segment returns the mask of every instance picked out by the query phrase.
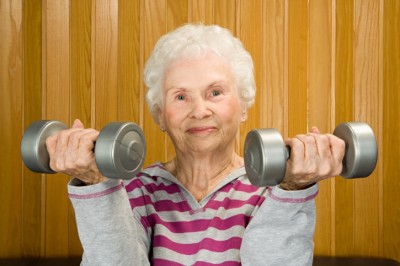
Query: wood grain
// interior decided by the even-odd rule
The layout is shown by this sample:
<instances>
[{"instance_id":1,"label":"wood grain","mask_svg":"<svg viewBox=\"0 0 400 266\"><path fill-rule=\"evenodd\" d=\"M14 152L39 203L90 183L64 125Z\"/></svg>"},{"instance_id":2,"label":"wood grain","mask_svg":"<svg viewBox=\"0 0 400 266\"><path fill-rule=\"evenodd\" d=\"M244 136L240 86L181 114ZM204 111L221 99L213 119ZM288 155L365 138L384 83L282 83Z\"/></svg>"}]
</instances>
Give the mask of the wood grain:
<instances>
[{"instance_id":1,"label":"wood grain","mask_svg":"<svg viewBox=\"0 0 400 266\"><path fill-rule=\"evenodd\" d=\"M332 96L333 92L332 83L332 64L333 60L332 51L332 4L330 0L313 0L309 2L309 23L308 70L308 127L317 126L321 132L326 133L332 132L333 111ZM335 179L329 179L319 183L319 196L316 201L317 205L317 220L325 222L316 224L315 238L316 246L315 252L319 254L328 256L332 254L334 250L332 238L334 235L334 230L332 218L335 214L330 207L330 203L333 201L331 187Z\"/></svg>"},{"instance_id":2,"label":"wood grain","mask_svg":"<svg viewBox=\"0 0 400 266\"><path fill-rule=\"evenodd\" d=\"M370 124L375 133L379 133L380 121L379 110L381 102L379 90L379 1L373 0L363 1L355 0L355 24L354 63L355 103L354 108L356 120L363 121ZM357 180L354 185L354 199L355 206L354 221L355 253L360 255L373 256L379 256L379 246L381 242L379 238L379 204L381 204L381 198L379 186L378 175L381 162L378 162L377 168L371 176L365 179ZM380 134L377 135L379 145Z\"/></svg>"},{"instance_id":3,"label":"wood grain","mask_svg":"<svg viewBox=\"0 0 400 266\"><path fill-rule=\"evenodd\" d=\"M95 92L94 102L95 110L95 128L101 130L107 123L118 120L118 101L119 97L118 88L118 6L118 0L103 0L93 2L95 15L95 25L92 25L95 35L93 44L94 54L94 66Z\"/></svg>"},{"instance_id":4,"label":"wood grain","mask_svg":"<svg viewBox=\"0 0 400 266\"><path fill-rule=\"evenodd\" d=\"M156 42L162 35L166 33L166 23L165 18L166 8L166 2L158 0L156 1L144 1L144 22L144 56L145 60L148 58ZM157 161L167 161L166 140L166 136L155 123L148 110L147 105L144 111L144 123L143 127L147 142L148 155L146 156L145 165L149 165Z\"/></svg>"},{"instance_id":5,"label":"wood grain","mask_svg":"<svg viewBox=\"0 0 400 266\"><path fill-rule=\"evenodd\" d=\"M265 114L261 123L260 127L274 128L281 132L283 136L287 135L285 124L285 118L287 115L287 108L285 108L285 103L288 91L287 84L287 51L285 48L285 40L287 8L284 0L275 0L273 1L265 1L262 8L263 12L263 27L262 38L263 55L261 59L262 63L261 73L262 85L260 92L260 97L265 100L263 105L261 105L261 112Z\"/></svg>"},{"instance_id":6,"label":"wood grain","mask_svg":"<svg viewBox=\"0 0 400 266\"><path fill-rule=\"evenodd\" d=\"M0 43L0 98L3 102L0 105L1 122L0 137L3 141L2 150L0 157L0 164L2 185L0 187L0 212L2 217L0 221L0 257L15 256L21 256L21 244L22 237L21 226L22 221L21 208L22 208L21 193L22 184L21 173L22 166L18 147L20 142L22 127L22 121L21 117L22 109L22 90L23 64L22 57L23 53L22 34L22 1L3 1L0 1L0 35L2 39Z\"/></svg>"},{"instance_id":7,"label":"wood grain","mask_svg":"<svg viewBox=\"0 0 400 266\"><path fill-rule=\"evenodd\" d=\"M307 98L308 94L307 90L308 64L308 23L309 17L307 0L289 0L288 3L288 59L288 102L288 136L291 137L301 133L307 132L308 121L307 114Z\"/></svg>"},{"instance_id":8,"label":"wood grain","mask_svg":"<svg viewBox=\"0 0 400 266\"><path fill-rule=\"evenodd\" d=\"M75 119L80 119L86 127L92 127L91 123L92 119L92 104L91 73L92 69L91 64L91 33L92 29L91 25L92 17L92 4L91 0L72 0L70 3L70 52L71 76L70 80L71 84L70 92L71 98L71 111L70 119L71 125ZM73 208L69 204L69 255L74 256L79 256L83 252L78 235Z\"/></svg>"},{"instance_id":9,"label":"wood grain","mask_svg":"<svg viewBox=\"0 0 400 266\"><path fill-rule=\"evenodd\" d=\"M236 1L228 0L216 0L218 1L213 1L214 19L214 24L216 24L222 27L229 29L232 33L234 36L236 33L236 22L237 8Z\"/></svg>"},{"instance_id":10,"label":"wood grain","mask_svg":"<svg viewBox=\"0 0 400 266\"><path fill-rule=\"evenodd\" d=\"M259 128L265 116L265 114L261 112L261 107L267 101L260 96L266 94L260 94L263 89L261 76L262 70L261 71L262 63L262 48L261 44L262 34L262 6L260 1L253 0L239 1L239 22L237 30L239 39L243 42L244 47L249 51L253 59L255 76L256 86L257 89L255 103L248 111L248 118L246 122L242 123L240 131L239 152L242 156L243 154L244 141L248 132L252 129Z\"/></svg>"},{"instance_id":11,"label":"wood grain","mask_svg":"<svg viewBox=\"0 0 400 266\"><path fill-rule=\"evenodd\" d=\"M118 88L119 92L118 117L119 121L131 121L140 124L140 118L143 107L143 94L141 93L140 74L140 52L140 1L120 0L118 8L118 59Z\"/></svg>"},{"instance_id":12,"label":"wood grain","mask_svg":"<svg viewBox=\"0 0 400 266\"><path fill-rule=\"evenodd\" d=\"M398 155L394 155L393 151L396 147L400 147L400 82L399 70L400 68L400 41L398 37L400 26L400 2L395 0L384 1L384 14L383 45L384 77L383 92L384 94L382 144L381 160L383 163L383 174L382 178L384 183L383 190L383 234L380 236L383 241L383 253L381 256L388 257L400 261L400 209L399 205L400 201L400 185L398 173L400 173L400 165L398 161Z\"/></svg>"},{"instance_id":13,"label":"wood grain","mask_svg":"<svg viewBox=\"0 0 400 266\"><path fill-rule=\"evenodd\" d=\"M42 107L43 103L42 92L42 2L37 0L35 1L23 1L23 39L24 57L23 55L24 68L23 87L24 85L23 100L23 112L22 116L23 122L23 129L26 129L33 121L42 119ZM23 202L22 209L22 256L27 257L39 257L44 251L45 236L44 223L44 215L45 211L42 204L44 201L44 195L42 187L44 181L43 175L31 172L28 168L23 167L23 179L22 198Z\"/></svg>"},{"instance_id":14,"label":"wood grain","mask_svg":"<svg viewBox=\"0 0 400 266\"><path fill-rule=\"evenodd\" d=\"M213 24L214 15L213 12L214 14L213 3L216 1L210 0L188 0L189 4L189 21L193 23Z\"/></svg>"},{"instance_id":15,"label":"wood grain","mask_svg":"<svg viewBox=\"0 0 400 266\"><path fill-rule=\"evenodd\" d=\"M70 119L70 55L69 51L70 47L69 30L69 2L56 2L49 0L43 3L43 11L45 15L43 32L45 37L44 73L45 79L44 88L45 102L43 107L45 111L45 118L59 120L67 124ZM45 252L44 256L50 257L59 256L67 256L69 251L69 211L68 213L69 203L66 188L69 177L61 174L46 175L45 190Z\"/></svg>"},{"instance_id":16,"label":"wood grain","mask_svg":"<svg viewBox=\"0 0 400 266\"><path fill-rule=\"evenodd\" d=\"M345 121L354 121L354 85L353 42L354 44L353 31L354 5L353 1L341 0L336 0L336 19L335 66L335 125ZM353 196L354 190L354 182L338 177L335 181L335 245L336 255L341 256L345 256L353 254L354 250L354 200Z\"/></svg>"}]
</instances>

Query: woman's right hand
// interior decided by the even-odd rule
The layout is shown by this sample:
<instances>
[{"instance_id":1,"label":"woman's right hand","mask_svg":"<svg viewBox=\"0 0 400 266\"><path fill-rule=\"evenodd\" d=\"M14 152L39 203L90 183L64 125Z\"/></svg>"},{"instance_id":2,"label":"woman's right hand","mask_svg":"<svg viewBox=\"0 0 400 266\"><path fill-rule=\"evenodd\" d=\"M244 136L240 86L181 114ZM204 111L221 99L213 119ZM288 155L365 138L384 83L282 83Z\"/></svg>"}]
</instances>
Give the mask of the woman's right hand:
<instances>
[{"instance_id":1,"label":"woman's right hand","mask_svg":"<svg viewBox=\"0 0 400 266\"><path fill-rule=\"evenodd\" d=\"M99 131L92 129L85 129L84 126L80 120L76 119L73 124L72 128L58 132L58 133L51 136L46 139L46 144L50 159L50 168L55 171L69 175L79 179L86 184L96 184L105 181L106 177L102 175L96 165L94 153L94 144L99 134Z\"/></svg>"}]
</instances>

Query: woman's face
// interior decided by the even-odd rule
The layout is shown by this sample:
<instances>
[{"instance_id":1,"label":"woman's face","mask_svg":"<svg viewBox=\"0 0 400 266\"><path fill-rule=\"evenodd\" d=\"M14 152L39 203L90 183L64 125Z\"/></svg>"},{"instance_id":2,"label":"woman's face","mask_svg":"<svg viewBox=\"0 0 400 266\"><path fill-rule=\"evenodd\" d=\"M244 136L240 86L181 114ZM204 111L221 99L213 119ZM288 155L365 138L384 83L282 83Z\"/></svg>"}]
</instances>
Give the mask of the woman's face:
<instances>
[{"instance_id":1,"label":"woman's face","mask_svg":"<svg viewBox=\"0 0 400 266\"><path fill-rule=\"evenodd\" d=\"M246 111L240 101L235 80L232 73L231 68L228 63L213 53L209 53L198 58L182 59L173 62L169 65L164 74L163 91L164 103L160 110L159 116L160 126L166 129L174 144L176 149L182 152L213 152L227 147L233 144L242 119L246 115Z\"/></svg>"}]
</instances>

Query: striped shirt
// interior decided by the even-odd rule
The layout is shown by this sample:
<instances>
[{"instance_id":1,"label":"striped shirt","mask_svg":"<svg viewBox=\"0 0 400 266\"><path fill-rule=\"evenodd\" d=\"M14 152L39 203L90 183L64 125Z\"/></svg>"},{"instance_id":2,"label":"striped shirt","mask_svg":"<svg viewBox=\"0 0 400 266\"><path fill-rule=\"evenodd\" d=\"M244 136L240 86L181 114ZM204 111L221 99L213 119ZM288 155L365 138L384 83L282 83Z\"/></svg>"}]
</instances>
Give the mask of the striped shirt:
<instances>
[{"instance_id":1,"label":"striped shirt","mask_svg":"<svg viewBox=\"0 0 400 266\"><path fill-rule=\"evenodd\" d=\"M152 265L240 265L240 249L243 235L247 226L265 199L268 189L256 187L250 184L243 167L234 171L199 203L188 190L171 174L159 162L142 171L137 177L124 184L134 216L142 224L144 237Z\"/></svg>"}]
</instances>

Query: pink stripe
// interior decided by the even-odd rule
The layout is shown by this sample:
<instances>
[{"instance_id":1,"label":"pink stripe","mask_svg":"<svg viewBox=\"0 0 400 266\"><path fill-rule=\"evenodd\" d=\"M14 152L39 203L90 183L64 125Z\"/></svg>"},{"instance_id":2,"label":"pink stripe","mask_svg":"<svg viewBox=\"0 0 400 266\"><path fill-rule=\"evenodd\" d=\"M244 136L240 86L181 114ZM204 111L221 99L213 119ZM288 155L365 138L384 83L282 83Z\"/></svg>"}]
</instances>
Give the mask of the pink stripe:
<instances>
[{"instance_id":1,"label":"pink stripe","mask_svg":"<svg viewBox=\"0 0 400 266\"><path fill-rule=\"evenodd\" d=\"M232 227L237 225L241 226L245 228L249 222L250 217L244 214L240 214L230 217L226 219L222 219L218 217L214 217L213 219L199 219L191 221L177 221L169 222L162 220L158 214L153 214L142 218L148 221L145 223L152 227L156 225L162 225L169 229L170 233L183 233L198 232L205 231L210 228L215 228L219 230L226 230Z\"/></svg>"},{"instance_id":2,"label":"pink stripe","mask_svg":"<svg viewBox=\"0 0 400 266\"><path fill-rule=\"evenodd\" d=\"M89 194L81 194L83 195L77 194L72 194L70 193L68 194L70 198L79 199L90 199L105 196L115 192L123 188L122 182L118 185L103 191Z\"/></svg>"},{"instance_id":3,"label":"pink stripe","mask_svg":"<svg viewBox=\"0 0 400 266\"><path fill-rule=\"evenodd\" d=\"M144 195L139 197L129 199L130 203L132 209L136 207L140 207L148 205L152 205L156 212L169 212L173 211L182 212L193 212L192 208L185 200L177 202L168 199L153 201L152 197L148 195ZM223 201L211 200L207 203L205 207L199 211L204 211L204 209L209 209L216 210L222 207L227 210L232 209L239 208L247 204L254 206L260 206L264 199L264 198L257 195L254 195L245 201L241 200L225 198Z\"/></svg>"},{"instance_id":4,"label":"pink stripe","mask_svg":"<svg viewBox=\"0 0 400 266\"><path fill-rule=\"evenodd\" d=\"M158 191L164 191L169 194L179 193L180 191L179 187L176 184L166 185L163 183L156 184L154 183L144 184L143 181L139 178L135 178L130 183L126 185L126 188L127 192L130 192L137 188L145 188L149 194L152 194Z\"/></svg>"},{"instance_id":5,"label":"pink stripe","mask_svg":"<svg viewBox=\"0 0 400 266\"><path fill-rule=\"evenodd\" d=\"M199 261L192 265L197 266L209 266L213 265L224 266L240 266L241 264L240 262L236 261L227 261L220 263L216 264L207 262Z\"/></svg>"},{"instance_id":6,"label":"pink stripe","mask_svg":"<svg viewBox=\"0 0 400 266\"><path fill-rule=\"evenodd\" d=\"M260 188L255 186L251 184L247 184L242 182L243 181L237 180L236 181L234 184L235 191L245 192L249 193L253 193L259 190Z\"/></svg>"},{"instance_id":7,"label":"pink stripe","mask_svg":"<svg viewBox=\"0 0 400 266\"><path fill-rule=\"evenodd\" d=\"M226 198L225 197L223 201L211 200L206 204L206 208L212 209L216 210L222 207L227 210L237 208L239 208L245 205L257 206L261 205L265 198L258 195L253 195L247 200L241 200Z\"/></svg>"},{"instance_id":8,"label":"pink stripe","mask_svg":"<svg viewBox=\"0 0 400 266\"><path fill-rule=\"evenodd\" d=\"M315 193L306 197L302 198L285 198L277 196L272 193L272 188L268 188L269 193L269 197L277 201L288 203L303 203L313 199L318 195L318 191Z\"/></svg>"},{"instance_id":9,"label":"pink stripe","mask_svg":"<svg viewBox=\"0 0 400 266\"><path fill-rule=\"evenodd\" d=\"M240 266L241 264L240 262L234 261L227 261L220 263L214 264L214 263L199 261L192 265L195 266L236 266ZM157 266L182 266L185 264L182 264L172 261L164 259L153 259L152 261L152 265Z\"/></svg>"},{"instance_id":10,"label":"pink stripe","mask_svg":"<svg viewBox=\"0 0 400 266\"><path fill-rule=\"evenodd\" d=\"M184 264L182 264L172 261L164 259L153 259L152 261L152 265L155 266L184 266Z\"/></svg>"},{"instance_id":11,"label":"pink stripe","mask_svg":"<svg viewBox=\"0 0 400 266\"><path fill-rule=\"evenodd\" d=\"M166 237L161 235L153 236L153 247L163 247L171 250L177 253L187 255L193 255L197 253L201 250L206 250L219 253L232 249L240 249L240 247L242 240L240 237L233 237L229 239L223 241L219 241L209 238L205 238L197 243L185 244L177 243L171 240Z\"/></svg>"},{"instance_id":12,"label":"pink stripe","mask_svg":"<svg viewBox=\"0 0 400 266\"><path fill-rule=\"evenodd\" d=\"M173 201L168 199L162 200L158 200L154 203L149 195L143 195L143 196L135 198L130 198L129 201L132 209L136 207L139 207L147 205L152 205L154 208L156 212L169 212L174 211L183 212L187 212L191 211L191 208L186 201L174 202Z\"/></svg>"}]
</instances>

